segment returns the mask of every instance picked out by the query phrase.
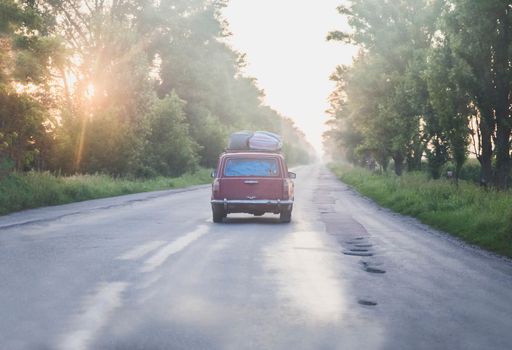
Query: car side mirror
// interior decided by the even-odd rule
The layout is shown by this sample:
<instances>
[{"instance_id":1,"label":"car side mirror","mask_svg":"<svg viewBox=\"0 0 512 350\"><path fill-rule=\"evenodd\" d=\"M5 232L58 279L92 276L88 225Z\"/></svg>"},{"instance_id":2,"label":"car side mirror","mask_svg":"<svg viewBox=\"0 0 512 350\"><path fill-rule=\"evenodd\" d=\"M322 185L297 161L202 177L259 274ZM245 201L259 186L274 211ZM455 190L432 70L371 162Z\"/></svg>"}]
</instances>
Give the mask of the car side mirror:
<instances>
[{"instance_id":1,"label":"car side mirror","mask_svg":"<svg viewBox=\"0 0 512 350\"><path fill-rule=\"evenodd\" d=\"M216 177L216 172L214 169L211 173L211 177L214 178Z\"/></svg>"},{"instance_id":2,"label":"car side mirror","mask_svg":"<svg viewBox=\"0 0 512 350\"><path fill-rule=\"evenodd\" d=\"M288 172L288 177L292 179L296 179L296 173L292 172Z\"/></svg>"}]
</instances>

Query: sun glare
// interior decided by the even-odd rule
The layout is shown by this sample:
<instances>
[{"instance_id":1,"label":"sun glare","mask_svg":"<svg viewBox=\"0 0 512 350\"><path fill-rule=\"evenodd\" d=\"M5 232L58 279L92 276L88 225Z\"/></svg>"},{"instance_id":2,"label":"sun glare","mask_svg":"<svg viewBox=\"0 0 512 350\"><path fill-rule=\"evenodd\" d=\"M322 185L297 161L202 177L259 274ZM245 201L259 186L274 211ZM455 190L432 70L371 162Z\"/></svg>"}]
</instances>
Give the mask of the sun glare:
<instances>
[{"instance_id":1,"label":"sun glare","mask_svg":"<svg viewBox=\"0 0 512 350\"><path fill-rule=\"evenodd\" d=\"M14 84L15 91L20 94L26 93L31 94L35 93L38 89L37 85L30 83L23 84L18 82Z\"/></svg>"},{"instance_id":2,"label":"sun glare","mask_svg":"<svg viewBox=\"0 0 512 350\"><path fill-rule=\"evenodd\" d=\"M86 91L86 95L88 98L92 98L94 95L95 91L93 83L89 83L89 85L87 87Z\"/></svg>"}]
</instances>

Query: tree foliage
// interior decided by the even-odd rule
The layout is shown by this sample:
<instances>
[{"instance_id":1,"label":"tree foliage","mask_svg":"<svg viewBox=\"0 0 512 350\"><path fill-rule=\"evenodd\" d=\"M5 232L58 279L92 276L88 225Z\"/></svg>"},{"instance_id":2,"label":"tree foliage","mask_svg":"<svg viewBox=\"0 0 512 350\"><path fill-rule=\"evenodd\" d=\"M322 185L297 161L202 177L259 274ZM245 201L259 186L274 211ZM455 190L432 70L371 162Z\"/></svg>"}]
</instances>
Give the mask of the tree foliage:
<instances>
[{"instance_id":1,"label":"tree foliage","mask_svg":"<svg viewBox=\"0 0 512 350\"><path fill-rule=\"evenodd\" d=\"M407 162L408 171L421 168L422 159L426 159L430 173L435 178L440 177L440 170L447 161L454 161L456 179L471 149L482 165L481 182L503 188L507 187L510 176L510 154L512 118L511 113L512 97L511 84L512 51L511 46L512 5L509 1L457 0L413 0L393 1L353 0L338 9L341 14L348 17L352 29L350 33L334 32L329 34L328 39L349 42L360 46L361 50L351 67L340 67L331 78L338 84L331 97L331 129L326 136L326 142L337 147L331 152L344 152L353 161L360 163L377 162L385 169L389 158L394 159L395 171L400 176L403 161Z\"/></svg>"},{"instance_id":2,"label":"tree foliage","mask_svg":"<svg viewBox=\"0 0 512 350\"><path fill-rule=\"evenodd\" d=\"M213 166L226 144L228 134L238 129L269 130L285 135L289 157L294 160L306 161L311 154L311 148L291 122L262 104L263 94L253 78L241 75L245 55L233 50L224 40L229 34L228 25L221 15L225 0L172 0L168 1L120 0L111 2L83 0L0 0L0 165L20 170L37 168L66 174L99 172L122 176L179 175L202 166Z\"/></svg>"},{"instance_id":3,"label":"tree foliage","mask_svg":"<svg viewBox=\"0 0 512 350\"><path fill-rule=\"evenodd\" d=\"M1 0L0 5L0 167L4 169L13 169L22 170L28 167L41 167L40 161L41 149L47 145L50 134L48 128L52 121L48 111L51 106L47 98L51 76L50 66L52 56L54 65L60 64L58 55L59 39L48 34L54 24L50 16L33 1Z\"/></svg>"}]
</instances>

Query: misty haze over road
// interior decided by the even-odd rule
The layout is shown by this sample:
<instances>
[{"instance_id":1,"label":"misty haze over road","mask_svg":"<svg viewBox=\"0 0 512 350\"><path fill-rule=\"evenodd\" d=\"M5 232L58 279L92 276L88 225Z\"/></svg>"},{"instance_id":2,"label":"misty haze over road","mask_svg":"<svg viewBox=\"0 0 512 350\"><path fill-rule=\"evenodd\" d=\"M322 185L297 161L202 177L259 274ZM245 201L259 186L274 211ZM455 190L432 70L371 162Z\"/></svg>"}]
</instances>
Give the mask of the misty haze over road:
<instances>
[{"instance_id":1,"label":"misty haze over road","mask_svg":"<svg viewBox=\"0 0 512 350\"><path fill-rule=\"evenodd\" d=\"M466 246L409 219L380 208L339 182L321 165L297 168L296 199L292 224L280 224L277 216L269 215L259 218L243 215L230 215L224 224L211 224L208 185L185 190L141 194L28 211L0 218L0 349L388 349L507 349L512 343L512 265L508 261Z\"/></svg>"}]
</instances>

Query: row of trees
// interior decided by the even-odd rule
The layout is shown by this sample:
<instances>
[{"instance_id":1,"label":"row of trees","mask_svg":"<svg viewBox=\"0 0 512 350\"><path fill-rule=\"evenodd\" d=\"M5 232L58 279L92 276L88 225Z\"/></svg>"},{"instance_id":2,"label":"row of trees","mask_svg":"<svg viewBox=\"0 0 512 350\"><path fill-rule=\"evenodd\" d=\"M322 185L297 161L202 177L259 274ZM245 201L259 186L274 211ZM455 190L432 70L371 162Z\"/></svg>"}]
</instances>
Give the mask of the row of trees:
<instances>
[{"instance_id":1,"label":"row of trees","mask_svg":"<svg viewBox=\"0 0 512 350\"><path fill-rule=\"evenodd\" d=\"M329 34L327 38L358 45L361 49L352 66L339 66L332 76L337 86L331 97L331 128L325 135L325 144L332 154L341 155L355 163L377 162L385 171L393 159L396 174L401 175L404 164L408 170L419 170L425 158L432 177L438 178L443 165L450 160L454 163L456 179L469 154L475 156L481 164L481 182L501 188L507 188L511 170L512 82L512 2L501 0L409 0L391 1L353 0L338 8L341 14L348 17L352 29L350 33L336 31Z\"/></svg>"},{"instance_id":2,"label":"row of trees","mask_svg":"<svg viewBox=\"0 0 512 350\"><path fill-rule=\"evenodd\" d=\"M293 123L262 103L263 92L257 88L254 79L241 75L245 57L227 45L228 27L221 15L225 0L173 0L159 1L137 0L0 0L0 164L3 169L27 170L32 169L57 171L64 174L101 172L116 175L150 176L155 175L175 175L194 170L198 165L212 167L226 144L227 134L238 129L268 130L283 134L287 143L287 153L291 162L306 162L311 155L311 148Z\"/></svg>"}]
</instances>

